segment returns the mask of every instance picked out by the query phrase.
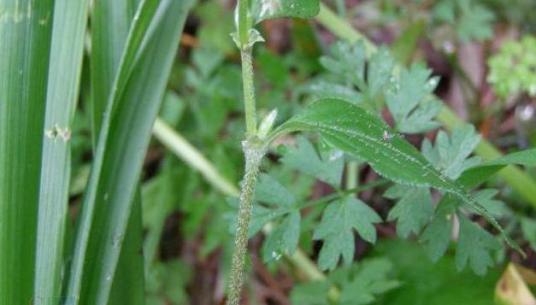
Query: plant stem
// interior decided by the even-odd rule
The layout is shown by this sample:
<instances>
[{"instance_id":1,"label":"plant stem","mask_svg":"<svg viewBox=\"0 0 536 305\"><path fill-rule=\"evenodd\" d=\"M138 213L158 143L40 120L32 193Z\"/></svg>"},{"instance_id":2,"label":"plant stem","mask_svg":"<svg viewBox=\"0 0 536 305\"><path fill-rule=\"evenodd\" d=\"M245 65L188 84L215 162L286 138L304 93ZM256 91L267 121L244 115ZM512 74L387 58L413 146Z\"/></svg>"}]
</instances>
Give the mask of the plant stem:
<instances>
[{"instance_id":1,"label":"plant stem","mask_svg":"<svg viewBox=\"0 0 536 305\"><path fill-rule=\"evenodd\" d=\"M245 47L241 50L242 70L242 76L244 96L245 117L246 123L246 135L248 138L256 135L257 131L257 122L256 109L255 94L254 81L253 79L254 75L252 61L252 47Z\"/></svg>"},{"instance_id":2,"label":"plant stem","mask_svg":"<svg viewBox=\"0 0 536 305\"><path fill-rule=\"evenodd\" d=\"M165 122L158 118L157 118L153 127L153 135L165 146L180 158L187 164L201 173L204 178L217 189L226 195L236 197L239 195L239 190L220 173L198 150L178 133L168 126Z\"/></svg>"},{"instance_id":3,"label":"plant stem","mask_svg":"<svg viewBox=\"0 0 536 305\"><path fill-rule=\"evenodd\" d=\"M229 286L228 305L238 305L240 300L241 292L243 284L243 278L245 258L247 252L248 234L249 226L253 204L254 195L256 182L259 170L260 163L264 155L264 148L256 146L256 144L246 140L243 145L245 157L246 157L244 181L242 181L237 222L237 229L235 237L235 248L233 253L232 264Z\"/></svg>"},{"instance_id":4,"label":"plant stem","mask_svg":"<svg viewBox=\"0 0 536 305\"><path fill-rule=\"evenodd\" d=\"M321 5L320 13L316 18L320 23L337 36L350 42L363 41L368 53L373 53L378 49L375 45L363 35L352 27L347 21L341 18L324 5ZM517 166L507 166L497 174L502 178L531 205L536 208L536 195L532 190L536 189L536 181L534 180ZM453 112L448 106L444 105L442 110L437 119L447 128L451 129L465 122ZM476 154L487 160L494 159L502 156L501 152L489 142L483 138L475 151Z\"/></svg>"}]
</instances>

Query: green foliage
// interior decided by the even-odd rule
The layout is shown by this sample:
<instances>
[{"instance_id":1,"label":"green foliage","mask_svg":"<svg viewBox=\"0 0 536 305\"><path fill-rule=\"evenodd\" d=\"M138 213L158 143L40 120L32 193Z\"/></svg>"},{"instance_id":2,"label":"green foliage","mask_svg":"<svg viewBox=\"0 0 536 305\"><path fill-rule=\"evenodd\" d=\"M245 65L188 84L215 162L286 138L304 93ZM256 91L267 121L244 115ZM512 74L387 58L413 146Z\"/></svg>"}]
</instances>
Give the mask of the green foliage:
<instances>
[{"instance_id":1,"label":"green foliage","mask_svg":"<svg viewBox=\"0 0 536 305\"><path fill-rule=\"evenodd\" d=\"M321 239L324 241L319 258L319 267L323 270L332 270L336 268L340 255L347 266L352 262L355 250L355 244L353 232L354 228L358 232L363 239L373 244L376 240L376 232L374 224L382 221L375 211L358 199L349 196L336 201L329 204L322 216L322 220L314 232L314 239Z\"/></svg>"},{"instance_id":2,"label":"green foliage","mask_svg":"<svg viewBox=\"0 0 536 305\"><path fill-rule=\"evenodd\" d=\"M482 5L475 0L443 0L438 2L434 8L434 13L435 17L438 21L447 23L455 28L457 34L462 41L467 42L473 40L479 41L491 38L493 33L493 22L495 19L495 14L486 7Z\"/></svg>"},{"instance_id":3,"label":"green foliage","mask_svg":"<svg viewBox=\"0 0 536 305\"><path fill-rule=\"evenodd\" d=\"M407 238L412 233L419 234L423 228L430 220L433 214L433 204L430 192L425 188L410 188L400 185L395 185L388 189L384 196L391 199L399 199L394 208L391 209L388 216L389 221L397 220L397 225L396 229L398 235L403 238Z\"/></svg>"},{"instance_id":4,"label":"green foliage","mask_svg":"<svg viewBox=\"0 0 536 305\"><path fill-rule=\"evenodd\" d=\"M521 222L522 231L526 239L529 243L533 250L536 251L536 221L532 219L528 218L523 218L522 217Z\"/></svg>"},{"instance_id":5,"label":"green foliage","mask_svg":"<svg viewBox=\"0 0 536 305\"><path fill-rule=\"evenodd\" d=\"M438 169L442 171L446 176L452 179L457 179L465 169L478 165L481 162L479 157L469 157L480 141L480 136L476 134L474 127L471 125L466 125L453 130L450 136L443 131L439 131L435 142L435 146L432 146L431 142L426 139L423 141L422 148L423 155Z\"/></svg>"},{"instance_id":6,"label":"green foliage","mask_svg":"<svg viewBox=\"0 0 536 305\"><path fill-rule=\"evenodd\" d=\"M391 71L394 65L394 61L387 49L381 49L369 58L366 53L365 45L360 42L354 44L350 44L342 42L337 42L331 48L331 55L322 57L320 61L323 67L330 72L333 79L320 80L311 85L305 90L319 98L332 98L336 97L341 98L353 103L362 104L371 109L376 110L382 107L382 96L383 92L392 86ZM367 64L367 57L369 60Z\"/></svg>"},{"instance_id":7,"label":"green foliage","mask_svg":"<svg viewBox=\"0 0 536 305\"><path fill-rule=\"evenodd\" d=\"M405 133L419 133L431 130L439 127L439 123L435 122L434 119L440 111L442 106L431 94L435 89L438 83L438 77L429 78L432 72L421 65L413 65L409 70L403 69L399 75L394 88L387 93L386 100L387 106L395 121L395 126L398 131Z\"/></svg>"},{"instance_id":8,"label":"green foliage","mask_svg":"<svg viewBox=\"0 0 536 305\"><path fill-rule=\"evenodd\" d=\"M536 38L527 34L519 41L511 41L504 43L498 53L489 58L488 63L490 70L488 77L488 81L492 84L497 94L504 99L517 94L525 93L531 96L536 96Z\"/></svg>"},{"instance_id":9,"label":"green foliage","mask_svg":"<svg viewBox=\"0 0 536 305\"><path fill-rule=\"evenodd\" d=\"M317 15L319 11L319 0L251 0L251 10L253 18L257 23L264 20L287 17L302 18L311 18Z\"/></svg>"},{"instance_id":10,"label":"green foliage","mask_svg":"<svg viewBox=\"0 0 536 305\"><path fill-rule=\"evenodd\" d=\"M508 165L520 165L530 167L536 166L536 149L528 149L526 150L512 153L493 160L488 161L473 167L467 168L459 178L458 181L468 186L473 186L478 185L503 168Z\"/></svg>"},{"instance_id":11,"label":"green foliage","mask_svg":"<svg viewBox=\"0 0 536 305\"><path fill-rule=\"evenodd\" d=\"M390 260L393 265L393 277L402 283L401 288L393 290L384 295L376 304L383 305L457 305L461 304L482 305L494 304L494 292L497 282L501 275L502 269L498 268L491 269L484 277L475 275L473 271L468 269L461 271L457 271L454 255L448 254L441 260L435 263L428 260L425 251L413 242L396 239L384 240L376 245L370 256L375 257L383 257Z\"/></svg>"},{"instance_id":12,"label":"green foliage","mask_svg":"<svg viewBox=\"0 0 536 305\"><path fill-rule=\"evenodd\" d=\"M283 155L281 162L286 166L300 171L306 174L310 175L335 187L339 186L341 181L344 164L344 160L341 155L334 154L321 158L311 143L303 137L298 137L296 148L289 148L287 152Z\"/></svg>"},{"instance_id":13,"label":"green foliage","mask_svg":"<svg viewBox=\"0 0 536 305\"><path fill-rule=\"evenodd\" d=\"M183 262L177 260L173 261L158 263L147 276L147 289L146 303L152 305L160 305L171 304L176 305L188 303L188 296L186 290L186 286L192 276L192 268Z\"/></svg>"},{"instance_id":14,"label":"green foliage","mask_svg":"<svg viewBox=\"0 0 536 305\"><path fill-rule=\"evenodd\" d=\"M398 280L393 279L393 272L394 266L388 259L382 258L375 258L362 261L358 264L337 269L335 272L331 273L326 282L313 282L304 284L300 284L293 288L291 295L292 303L298 305L323 305L329 303L329 288L331 284L340 289L340 297L338 301L331 303L341 305L357 305L370 304L376 302L381 295L402 285Z\"/></svg>"},{"instance_id":15,"label":"green foliage","mask_svg":"<svg viewBox=\"0 0 536 305\"><path fill-rule=\"evenodd\" d=\"M477 275L484 275L487 269L495 264L489 251L497 251L500 247L498 241L490 234L463 216L459 216L460 228L460 235L457 246L456 257L456 266L458 270L461 270L468 264Z\"/></svg>"}]
</instances>

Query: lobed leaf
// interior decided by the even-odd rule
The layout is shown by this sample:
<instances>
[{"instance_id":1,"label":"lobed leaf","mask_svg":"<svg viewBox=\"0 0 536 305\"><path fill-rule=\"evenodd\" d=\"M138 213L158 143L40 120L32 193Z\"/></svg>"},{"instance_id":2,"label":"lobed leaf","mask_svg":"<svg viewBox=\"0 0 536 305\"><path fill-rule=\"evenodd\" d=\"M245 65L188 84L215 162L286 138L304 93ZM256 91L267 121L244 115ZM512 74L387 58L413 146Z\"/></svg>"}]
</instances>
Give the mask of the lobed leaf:
<instances>
[{"instance_id":1,"label":"lobed leaf","mask_svg":"<svg viewBox=\"0 0 536 305\"><path fill-rule=\"evenodd\" d=\"M305 137L299 137L297 140L297 146L288 150L283 156L280 162L289 167L295 169L319 179L335 187L340 186L344 165L344 161L342 156L335 156L326 160L321 159L314 146Z\"/></svg>"},{"instance_id":2,"label":"lobed leaf","mask_svg":"<svg viewBox=\"0 0 536 305\"><path fill-rule=\"evenodd\" d=\"M390 221L397 220L397 225L396 227L397 233L400 237L406 238L412 233L419 234L424 226L430 221L434 211L433 204L430 192L427 188L408 188L400 185L396 185L387 190L385 197L393 199L399 199L394 208L391 209L388 216L388 220Z\"/></svg>"},{"instance_id":3,"label":"lobed leaf","mask_svg":"<svg viewBox=\"0 0 536 305\"><path fill-rule=\"evenodd\" d=\"M358 199L350 196L333 202L329 205L324 212L320 223L314 233L314 239L322 239L324 243L320 252L319 261L319 267L324 270L328 269L331 270L336 267L341 256L346 264L350 264L354 256L355 246L353 229L357 230L361 237L367 241L374 243L376 240L376 230L374 226L375 223L381 222L381 218L377 215L375 211Z\"/></svg>"}]
</instances>

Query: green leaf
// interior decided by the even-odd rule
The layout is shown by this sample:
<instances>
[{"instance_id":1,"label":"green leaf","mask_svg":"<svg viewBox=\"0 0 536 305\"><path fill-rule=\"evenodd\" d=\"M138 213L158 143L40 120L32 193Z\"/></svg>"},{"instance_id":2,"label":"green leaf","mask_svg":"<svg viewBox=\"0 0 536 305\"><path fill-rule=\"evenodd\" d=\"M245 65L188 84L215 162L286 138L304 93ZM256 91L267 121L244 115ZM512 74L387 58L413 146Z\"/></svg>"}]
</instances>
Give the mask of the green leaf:
<instances>
[{"instance_id":1,"label":"green leaf","mask_svg":"<svg viewBox=\"0 0 536 305\"><path fill-rule=\"evenodd\" d=\"M387 93L386 100L387 106L394 118L397 130L404 133L421 133L439 127L439 123L433 120L440 111L442 106L438 101L431 96L438 83L438 78L434 77L430 78L431 71L420 65L413 65L409 70L403 69L400 73L395 88Z\"/></svg>"},{"instance_id":2,"label":"green leaf","mask_svg":"<svg viewBox=\"0 0 536 305\"><path fill-rule=\"evenodd\" d=\"M319 267L323 270L333 270L337 265L341 255L345 264L350 264L353 260L355 248L354 235L354 229L357 230L361 237L365 240L372 243L376 242L376 230L374 224L382 221L375 211L358 199L350 196L329 204L324 212L320 223L314 233L314 240L322 239L324 243L320 252L319 261Z\"/></svg>"},{"instance_id":3,"label":"green leaf","mask_svg":"<svg viewBox=\"0 0 536 305\"><path fill-rule=\"evenodd\" d=\"M0 305L28 304L32 299L35 265L36 233L42 153L42 146L45 136L44 123L47 94L47 81L54 0L0 0L0 159L0 275Z\"/></svg>"},{"instance_id":4,"label":"green leaf","mask_svg":"<svg viewBox=\"0 0 536 305\"><path fill-rule=\"evenodd\" d=\"M393 265L387 258L374 258L366 260L354 265L350 268L346 270L337 271L330 276L330 281L334 282L337 286L341 287L340 305L353 305L370 304L377 300L377 297L402 285L399 281L393 279Z\"/></svg>"},{"instance_id":5,"label":"green leaf","mask_svg":"<svg viewBox=\"0 0 536 305\"><path fill-rule=\"evenodd\" d=\"M456 209L456 200L452 195L448 194L442 198L436 210L436 212L431 222L427 225L420 238L420 242L423 243L427 254L433 262L437 262L445 253L447 250L451 240L452 228L452 216Z\"/></svg>"},{"instance_id":6,"label":"green leaf","mask_svg":"<svg viewBox=\"0 0 536 305\"><path fill-rule=\"evenodd\" d=\"M92 131L94 147L96 146L103 117L109 100L110 94L121 59L129 31L132 19L135 13L136 7L136 0L120 0L118 1L99 1L95 3L91 16L91 42L92 47L91 52L91 103Z\"/></svg>"},{"instance_id":7,"label":"green leaf","mask_svg":"<svg viewBox=\"0 0 536 305\"><path fill-rule=\"evenodd\" d=\"M528 218L522 218L521 221L521 225L523 234L533 250L536 251L536 221L532 219Z\"/></svg>"},{"instance_id":8,"label":"green leaf","mask_svg":"<svg viewBox=\"0 0 536 305\"><path fill-rule=\"evenodd\" d=\"M355 91L357 88L356 97L347 100L352 102L361 103L368 109L376 111L382 107L382 93L393 86L391 77L394 64L394 60L386 48L382 48L372 55L367 62L366 49L362 41L353 44L342 42L338 42L331 47L331 56L325 56L320 59L322 66L334 76L338 78L337 83L341 86ZM338 89L342 94L344 92L346 96L350 97L349 93L342 90ZM321 97L325 97L327 93L335 89L322 93ZM330 97L341 96L340 93ZM319 90L313 90L317 94ZM367 64L367 69L364 68Z\"/></svg>"},{"instance_id":9,"label":"green leaf","mask_svg":"<svg viewBox=\"0 0 536 305\"><path fill-rule=\"evenodd\" d=\"M480 136L475 131L474 126L468 125L454 129L449 137L444 131L440 131L436 138L434 147L429 140L425 139L422 145L422 151L424 156L447 176L451 179L457 179L465 169L472 167L480 163L480 157L475 157L469 158L469 157L480 141Z\"/></svg>"},{"instance_id":10,"label":"green leaf","mask_svg":"<svg viewBox=\"0 0 536 305\"><path fill-rule=\"evenodd\" d=\"M315 282L304 283L300 283L293 287L290 297L292 304L299 305L324 305L329 303L328 298L329 284L325 281L313 281Z\"/></svg>"},{"instance_id":11,"label":"green leaf","mask_svg":"<svg viewBox=\"0 0 536 305\"><path fill-rule=\"evenodd\" d=\"M253 18L256 23L269 19L290 17L297 18L313 18L318 14L320 9L319 4L319 0L251 0L252 4L252 8L251 9Z\"/></svg>"},{"instance_id":12,"label":"green leaf","mask_svg":"<svg viewBox=\"0 0 536 305\"><path fill-rule=\"evenodd\" d=\"M437 263L430 262L422 248L414 242L398 239L382 239L369 255L375 256L386 257L392 262L396 279L402 282L402 287L386 294L375 304L388 305L458 305L462 304L479 305L487 305L494 304L494 290L503 270L502 268L494 268L484 277L477 276L471 270L457 271L454 256L448 255Z\"/></svg>"},{"instance_id":13,"label":"green leaf","mask_svg":"<svg viewBox=\"0 0 536 305\"><path fill-rule=\"evenodd\" d=\"M490 212L493 216L498 218L506 216L510 212L504 202L493 198L498 194L498 190L494 189L484 189L477 191L474 195L474 199L478 202Z\"/></svg>"},{"instance_id":14,"label":"green leaf","mask_svg":"<svg viewBox=\"0 0 536 305\"><path fill-rule=\"evenodd\" d=\"M124 237L130 215L145 152L149 142L152 126L161 103L177 47L177 41L187 13L192 1L164 1L156 3L153 1L141 2L138 11L131 28L111 92L100 132L87 192L83 201L69 287L67 296L86 304L107 304Z\"/></svg>"},{"instance_id":15,"label":"green leaf","mask_svg":"<svg viewBox=\"0 0 536 305\"><path fill-rule=\"evenodd\" d=\"M434 16L440 21L450 23L455 29L460 39L465 42L473 40L480 41L492 37L493 31L492 24L495 18L494 14L484 6L472 0L441 0L434 8Z\"/></svg>"},{"instance_id":16,"label":"green leaf","mask_svg":"<svg viewBox=\"0 0 536 305\"><path fill-rule=\"evenodd\" d=\"M483 182L507 165L520 165L530 167L536 166L536 149L528 149L523 151L512 153L494 160L485 162L477 166L466 169L458 180L461 183L468 186L475 186Z\"/></svg>"},{"instance_id":17,"label":"green leaf","mask_svg":"<svg viewBox=\"0 0 536 305\"><path fill-rule=\"evenodd\" d=\"M258 180L258 184L256 188L256 200L275 206L279 206L286 207L290 206L296 203L296 199L292 193L278 181L273 177L267 174L260 174Z\"/></svg>"},{"instance_id":18,"label":"green leaf","mask_svg":"<svg viewBox=\"0 0 536 305\"><path fill-rule=\"evenodd\" d=\"M301 216L299 211L293 211L283 218L283 219L269 235L263 245L262 253L264 262L269 262L275 260L279 260L283 254L288 255L292 255L297 248L300 235L300 228Z\"/></svg>"},{"instance_id":19,"label":"green leaf","mask_svg":"<svg viewBox=\"0 0 536 305\"><path fill-rule=\"evenodd\" d=\"M344 161L342 157L335 156L331 157L326 160L321 159L314 147L305 137L298 137L296 148L289 149L283 156L281 161L284 165L302 172L317 178L337 188L340 184L344 165Z\"/></svg>"},{"instance_id":20,"label":"green leaf","mask_svg":"<svg viewBox=\"0 0 536 305\"><path fill-rule=\"evenodd\" d=\"M58 302L60 298L64 260L65 233L68 213L69 190L71 174L71 143L74 114L78 98L79 81L82 68L82 58L84 47L84 41L88 16L88 1L55 0L53 18L47 18L45 22L53 24L49 67L48 71L47 98L45 114L45 140L43 144L37 233L34 298L39 303Z\"/></svg>"},{"instance_id":21,"label":"green leaf","mask_svg":"<svg viewBox=\"0 0 536 305\"><path fill-rule=\"evenodd\" d=\"M413 146L396 134L381 120L360 107L344 101L332 99L325 99L312 104L302 113L292 118L281 126L271 135L272 139L284 133L296 131L314 131L319 133L324 139L335 147L355 156L364 161L368 162L373 169L381 175L400 184L412 186L431 187L448 192L460 200L473 210L486 218L495 228L499 230L510 246L521 252L520 248L507 236L502 228L489 212L477 202L467 193L462 185L450 179L431 164ZM474 141L475 137L465 128L449 141L440 139L438 143L446 143L450 149L450 143L462 143L455 146L455 154L445 151L446 147L442 146L437 151L430 149L432 161L447 159L452 162L445 168L452 174L472 163L464 159L472 150L475 144L466 142L468 138Z\"/></svg>"},{"instance_id":22,"label":"green leaf","mask_svg":"<svg viewBox=\"0 0 536 305\"><path fill-rule=\"evenodd\" d=\"M464 216L460 215L459 219L460 223L460 234L456 251L456 265L458 270L463 270L468 263L472 270L478 275L484 275L489 267L494 266L494 262L490 251L498 250L500 246L497 240L490 234L479 226L470 221Z\"/></svg>"},{"instance_id":23,"label":"green leaf","mask_svg":"<svg viewBox=\"0 0 536 305\"><path fill-rule=\"evenodd\" d=\"M387 190L385 197L392 199L399 199L394 208L390 210L388 217L389 221L397 220L397 224L396 229L399 237L406 238L412 233L419 234L422 229L430 220L433 214L433 204L430 192L427 188L409 188L400 185L396 185Z\"/></svg>"}]
</instances>

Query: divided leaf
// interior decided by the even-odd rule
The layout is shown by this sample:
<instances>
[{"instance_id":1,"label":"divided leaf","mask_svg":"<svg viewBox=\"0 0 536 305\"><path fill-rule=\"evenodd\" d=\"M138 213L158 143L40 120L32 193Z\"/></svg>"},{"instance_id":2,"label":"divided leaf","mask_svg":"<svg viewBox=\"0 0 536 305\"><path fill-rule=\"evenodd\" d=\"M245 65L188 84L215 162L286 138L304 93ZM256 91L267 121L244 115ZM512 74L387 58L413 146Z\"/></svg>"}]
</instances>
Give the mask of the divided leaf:
<instances>
[{"instance_id":1,"label":"divided leaf","mask_svg":"<svg viewBox=\"0 0 536 305\"><path fill-rule=\"evenodd\" d=\"M307 91L318 97L342 97L350 102L361 103L370 110L376 111L380 109L382 100L381 96L383 92L393 85L391 77L394 64L394 60L386 48L381 48L369 58L367 63L366 48L362 42L358 42L353 44L341 42L338 42L331 47L331 56L325 56L320 59L321 65L333 75L337 80L320 81L307 87ZM354 95L349 93L354 91ZM333 93L332 95L328 96L329 93Z\"/></svg>"},{"instance_id":2,"label":"divided leaf","mask_svg":"<svg viewBox=\"0 0 536 305\"><path fill-rule=\"evenodd\" d=\"M341 289L340 305L353 305L370 304L377 300L377 296L387 292L400 286L401 284L399 281L392 279L393 264L388 259L382 258L372 258L354 265L349 268L334 272L328 279Z\"/></svg>"},{"instance_id":3,"label":"divided leaf","mask_svg":"<svg viewBox=\"0 0 536 305\"><path fill-rule=\"evenodd\" d=\"M465 125L465 126L454 129L450 136L444 131L439 131L435 143L434 147L429 140L425 139L422 145L422 152L427 159L446 175L449 179L457 179L465 169L472 167L480 163L480 157L475 157L469 158L469 156L480 142L480 137L475 131L473 125Z\"/></svg>"},{"instance_id":4,"label":"divided leaf","mask_svg":"<svg viewBox=\"0 0 536 305\"><path fill-rule=\"evenodd\" d=\"M496 239L489 233L469 220L463 215L459 215L460 227L460 235L457 246L456 255L456 265L458 270L462 270L468 264L477 275L484 275L489 267L493 267L494 263L490 252L500 249L500 245Z\"/></svg>"},{"instance_id":5,"label":"divided leaf","mask_svg":"<svg viewBox=\"0 0 536 305\"><path fill-rule=\"evenodd\" d=\"M388 217L389 221L397 220L397 224L396 229L399 237L406 238L412 233L419 234L424 226L429 222L433 214L433 205L430 191L426 188L410 188L400 185L396 185L387 190L385 197L392 199L399 199L394 208L390 210Z\"/></svg>"},{"instance_id":6,"label":"divided leaf","mask_svg":"<svg viewBox=\"0 0 536 305\"><path fill-rule=\"evenodd\" d=\"M284 165L302 172L317 178L335 187L339 187L341 180L343 171L344 163L342 156L335 155L325 160L321 159L314 146L305 137L298 137L296 148L290 148L284 155L281 161Z\"/></svg>"},{"instance_id":7,"label":"divided leaf","mask_svg":"<svg viewBox=\"0 0 536 305\"><path fill-rule=\"evenodd\" d=\"M432 261L436 262L444 255L447 250L451 240L452 228L453 224L451 218L456 209L456 200L451 194L446 194L442 199L436 209L436 212L431 222L427 225L420 238L420 242L424 244L425 250Z\"/></svg>"},{"instance_id":8,"label":"divided leaf","mask_svg":"<svg viewBox=\"0 0 536 305\"><path fill-rule=\"evenodd\" d=\"M493 33L492 24L495 18L494 14L484 6L471 0L442 0L435 6L434 11L435 17L440 21L449 23L456 28L458 35L461 40L466 42L472 40L483 40L491 37Z\"/></svg>"},{"instance_id":9,"label":"divided leaf","mask_svg":"<svg viewBox=\"0 0 536 305\"><path fill-rule=\"evenodd\" d=\"M386 98L387 107L393 116L396 123L396 129L401 132L406 133L418 133L427 131L439 127L439 123L433 120L441 110L442 104L435 99L431 95L438 83L438 77L429 78L432 72L421 65L414 65L409 69L403 69L399 75L398 82L393 91L387 93Z\"/></svg>"},{"instance_id":10,"label":"divided leaf","mask_svg":"<svg viewBox=\"0 0 536 305\"><path fill-rule=\"evenodd\" d=\"M337 265L341 255L345 264L350 264L353 259L355 250L354 235L353 229L357 230L361 237L365 240L372 243L376 242L376 231L374 224L382 221L376 212L360 200L354 197L348 196L332 203L325 210L320 223L314 233L314 239L322 239L324 243L320 252L319 263L319 267L323 270L333 270Z\"/></svg>"}]
</instances>

